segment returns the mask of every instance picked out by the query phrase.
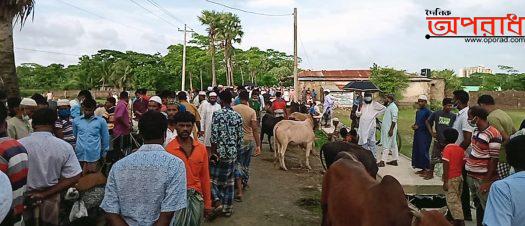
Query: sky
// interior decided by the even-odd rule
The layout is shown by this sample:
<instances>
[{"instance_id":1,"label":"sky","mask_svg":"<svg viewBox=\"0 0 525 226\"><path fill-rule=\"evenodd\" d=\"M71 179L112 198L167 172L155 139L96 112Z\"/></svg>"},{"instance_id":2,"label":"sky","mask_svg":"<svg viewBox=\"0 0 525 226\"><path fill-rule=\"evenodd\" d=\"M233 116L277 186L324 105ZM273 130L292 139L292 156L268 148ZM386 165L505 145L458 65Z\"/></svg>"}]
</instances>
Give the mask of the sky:
<instances>
[{"instance_id":1,"label":"sky","mask_svg":"<svg viewBox=\"0 0 525 226\"><path fill-rule=\"evenodd\" d=\"M320 70L367 69L374 63L418 73L423 68L459 70L464 67L482 65L497 71L497 65L511 65L521 72L525 71L525 43L500 43L496 44L476 43L466 43L461 39L424 39L428 31L425 10L438 8L450 10L453 16L467 17L496 16L501 17L511 13L525 17L525 1L515 0L376 0L213 0L240 9L270 14L290 14L290 16L277 17L261 16L233 10L202 0L153 0L169 12L173 17L164 14L146 0L37 0L33 20L28 20L21 29L17 24L14 33L16 64L35 63L46 65L51 63L76 64L80 55L91 55L102 49L166 54L169 45L183 42L183 33L178 31L185 23L200 34L205 34L205 26L201 25L197 18L203 10L229 11L239 15L245 33L240 44L236 44L236 48L247 49L254 46L263 49L273 49L293 54L293 8L298 7L298 54L301 60L299 67L303 69ZM134 3L139 4L163 19L156 17Z\"/></svg>"}]
</instances>

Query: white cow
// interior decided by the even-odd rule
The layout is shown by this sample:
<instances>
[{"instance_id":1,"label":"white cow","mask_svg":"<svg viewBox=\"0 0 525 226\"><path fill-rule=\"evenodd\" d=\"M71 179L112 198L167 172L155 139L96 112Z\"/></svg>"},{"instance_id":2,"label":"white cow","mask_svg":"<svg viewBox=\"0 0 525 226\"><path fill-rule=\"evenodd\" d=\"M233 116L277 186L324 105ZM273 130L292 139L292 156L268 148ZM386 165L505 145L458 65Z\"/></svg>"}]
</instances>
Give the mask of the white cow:
<instances>
[{"instance_id":1,"label":"white cow","mask_svg":"<svg viewBox=\"0 0 525 226\"><path fill-rule=\"evenodd\" d=\"M284 159L287 148L289 144L298 145L306 149L306 168L311 169L309 162L309 156L312 149L314 145L315 138L314 127L314 122L312 117L308 117L305 121L299 121L285 120L281 121L275 125L274 130L275 145L274 152L274 158L276 162L277 159L280 161L280 165L283 170L287 170Z\"/></svg>"}]
</instances>

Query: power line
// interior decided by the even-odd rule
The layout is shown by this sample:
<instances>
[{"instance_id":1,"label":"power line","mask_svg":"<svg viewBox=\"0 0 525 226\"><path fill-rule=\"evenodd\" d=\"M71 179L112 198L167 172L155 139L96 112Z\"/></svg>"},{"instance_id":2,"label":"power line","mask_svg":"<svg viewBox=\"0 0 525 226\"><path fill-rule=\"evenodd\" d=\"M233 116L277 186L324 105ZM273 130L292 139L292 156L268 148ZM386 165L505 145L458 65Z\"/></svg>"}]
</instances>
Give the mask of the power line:
<instances>
[{"instance_id":1,"label":"power line","mask_svg":"<svg viewBox=\"0 0 525 226\"><path fill-rule=\"evenodd\" d=\"M301 36L297 37L299 38L301 45L302 48L304 53L305 53L306 59L311 69L312 65L309 57L309 55L303 42L301 38Z\"/></svg>"},{"instance_id":2,"label":"power line","mask_svg":"<svg viewBox=\"0 0 525 226\"><path fill-rule=\"evenodd\" d=\"M177 17L169 11L153 0L145 0L160 10L165 14L182 24L186 24L185 22ZM192 29L191 27L187 26L188 28Z\"/></svg>"},{"instance_id":3,"label":"power line","mask_svg":"<svg viewBox=\"0 0 525 226\"><path fill-rule=\"evenodd\" d=\"M66 53L58 52L54 51L42 50L28 48L16 47L15 48L15 49L27 51L38 52L53 54L62 55L76 56L80 56L81 55Z\"/></svg>"},{"instance_id":4,"label":"power line","mask_svg":"<svg viewBox=\"0 0 525 226\"><path fill-rule=\"evenodd\" d=\"M156 14L150 10L138 3L134 0L128 0L130 1L139 7L143 9L149 13L165 22L170 25L176 28L177 28L177 26L160 16Z\"/></svg>"},{"instance_id":5,"label":"power line","mask_svg":"<svg viewBox=\"0 0 525 226\"><path fill-rule=\"evenodd\" d=\"M71 7L84 12L91 15L111 22L122 26L124 27L133 29L139 31L145 31L145 30L135 27L131 25L127 25L119 22L117 22L108 18L97 14L82 8L72 4L63 0L56 0L63 3Z\"/></svg>"},{"instance_id":6,"label":"power line","mask_svg":"<svg viewBox=\"0 0 525 226\"><path fill-rule=\"evenodd\" d=\"M209 0L204 0L213 4L214 4L218 5L231 9L243 12L257 15L264 16L280 17L289 16L294 15L289 13L287 14L273 14L263 13L251 11L246 10L238 8L237 8L230 6L217 2Z\"/></svg>"}]
</instances>

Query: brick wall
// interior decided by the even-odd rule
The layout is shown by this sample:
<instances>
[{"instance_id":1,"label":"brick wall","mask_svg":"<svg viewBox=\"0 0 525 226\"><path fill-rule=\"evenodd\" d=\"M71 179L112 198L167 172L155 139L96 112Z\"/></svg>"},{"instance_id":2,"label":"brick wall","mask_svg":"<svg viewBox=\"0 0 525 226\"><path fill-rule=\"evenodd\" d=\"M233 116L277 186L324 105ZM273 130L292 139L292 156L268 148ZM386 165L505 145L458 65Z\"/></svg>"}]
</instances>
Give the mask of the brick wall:
<instances>
[{"instance_id":1,"label":"brick wall","mask_svg":"<svg viewBox=\"0 0 525 226\"><path fill-rule=\"evenodd\" d=\"M470 98L469 105L477 105L477 101L478 97L484 94L491 95L495 100L497 107L504 109L521 109L525 108L525 91L478 91L476 92L469 92Z\"/></svg>"}]
</instances>

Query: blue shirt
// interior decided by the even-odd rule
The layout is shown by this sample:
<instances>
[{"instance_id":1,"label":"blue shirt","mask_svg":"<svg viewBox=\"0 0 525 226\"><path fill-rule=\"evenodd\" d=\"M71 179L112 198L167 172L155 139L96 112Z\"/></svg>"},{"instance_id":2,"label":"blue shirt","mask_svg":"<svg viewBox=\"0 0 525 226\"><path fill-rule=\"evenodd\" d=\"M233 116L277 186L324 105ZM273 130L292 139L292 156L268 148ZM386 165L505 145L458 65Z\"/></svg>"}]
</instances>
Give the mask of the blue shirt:
<instances>
[{"instance_id":1,"label":"blue shirt","mask_svg":"<svg viewBox=\"0 0 525 226\"><path fill-rule=\"evenodd\" d=\"M71 108L70 113L72 118L74 119L80 116L81 114L81 107L79 103L77 102L75 102L75 103L71 105Z\"/></svg>"},{"instance_id":2,"label":"blue shirt","mask_svg":"<svg viewBox=\"0 0 525 226\"><path fill-rule=\"evenodd\" d=\"M107 123L104 119L99 116L94 116L88 119L83 116L81 116L74 119L73 126L73 131L74 135L77 139L75 152L79 161L95 162L105 155L109 148L109 132L108 128Z\"/></svg>"},{"instance_id":3,"label":"blue shirt","mask_svg":"<svg viewBox=\"0 0 525 226\"><path fill-rule=\"evenodd\" d=\"M105 190L104 198L100 206L105 212L121 215L128 225L132 226L136 225L145 226L153 225L158 219L161 212L173 212L187 207L186 176L185 166L182 160L165 151L161 145L153 144L145 144L134 153L125 157L114 164L109 174Z\"/></svg>"},{"instance_id":4,"label":"blue shirt","mask_svg":"<svg viewBox=\"0 0 525 226\"><path fill-rule=\"evenodd\" d=\"M221 159L235 160L237 156L237 150L239 150L243 141L244 134L243 129L243 122L242 118L239 114L230 107L228 106L214 112L212 117L211 134L211 143L215 143L217 146L217 151Z\"/></svg>"},{"instance_id":5,"label":"blue shirt","mask_svg":"<svg viewBox=\"0 0 525 226\"><path fill-rule=\"evenodd\" d=\"M525 171L521 171L507 177L507 178L495 182L491 185L483 221L483 225L488 226L517 226L525 224Z\"/></svg>"}]
</instances>

